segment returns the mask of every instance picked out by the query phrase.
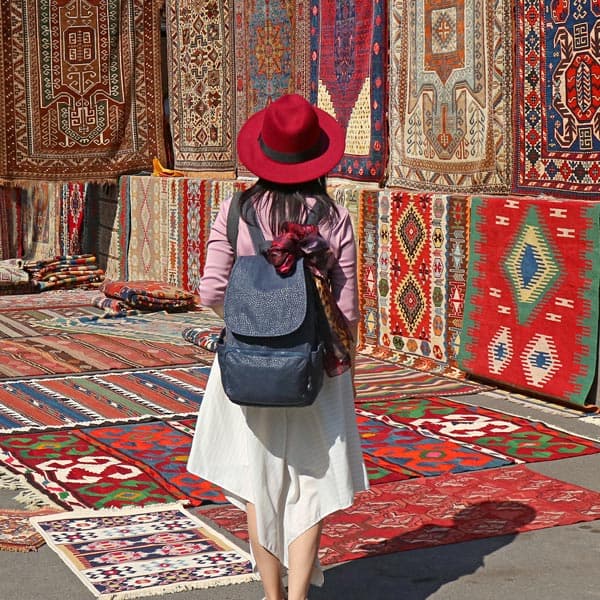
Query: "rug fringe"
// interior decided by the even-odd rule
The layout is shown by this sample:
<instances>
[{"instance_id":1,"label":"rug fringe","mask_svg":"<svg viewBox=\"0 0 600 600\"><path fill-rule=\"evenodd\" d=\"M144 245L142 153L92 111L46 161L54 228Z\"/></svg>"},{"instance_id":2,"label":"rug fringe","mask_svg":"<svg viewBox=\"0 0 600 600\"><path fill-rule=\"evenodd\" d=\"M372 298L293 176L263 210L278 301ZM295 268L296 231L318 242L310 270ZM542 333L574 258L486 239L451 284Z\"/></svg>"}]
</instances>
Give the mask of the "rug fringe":
<instances>
[{"instance_id":1,"label":"rug fringe","mask_svg":"<svg viewBox=\"0 0 600 600\"><path fill-rule=\"evenodd\" d=\"M22 505L28 510L32 509L55 508L61 508L46 496L37 490L28 483L24 476L13 473L4 467L0 467L0 489L10 490L20 492L13 498L16 502Z\"/></svg>"},{"instance_id":2,"label":"rug fringe","mask_svg":"<svg viewBox=\"0 0 600 600\"><path fill-rule=\"evenodd\" d=\"M240 575L212 580L192 582L185 582L172 584L155 588L125 591L112 594L102 594L97 597L97 600L129 600L135 598L155 596L163 594L213 588L228 585L248 583L259 580L258 576L252 573L245 575Z\"/></svg>"}]
</instances>

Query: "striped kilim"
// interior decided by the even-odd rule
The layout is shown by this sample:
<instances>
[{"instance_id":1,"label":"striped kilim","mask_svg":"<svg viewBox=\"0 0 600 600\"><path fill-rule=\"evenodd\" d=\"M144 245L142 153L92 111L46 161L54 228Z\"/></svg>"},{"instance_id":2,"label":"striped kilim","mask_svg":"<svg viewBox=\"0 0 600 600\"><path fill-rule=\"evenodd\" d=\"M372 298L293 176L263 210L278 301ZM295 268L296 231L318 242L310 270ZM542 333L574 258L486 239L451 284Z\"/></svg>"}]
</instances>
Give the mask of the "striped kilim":
<instances>
[{"instance_id":1,"label":"striped kilim","mask_svg":"<svg viewBox=\"0 0 600 600\"><path fill-rule=\"evenodd\" d=\"M64 426L118 420L133 420L149 416L167 416L179 414L194 414L198 410L208 377L209 365L173 368L151 369L102 374L16 380L0 382L0 428L7 430Z\"/></svg>"}]
</instances>

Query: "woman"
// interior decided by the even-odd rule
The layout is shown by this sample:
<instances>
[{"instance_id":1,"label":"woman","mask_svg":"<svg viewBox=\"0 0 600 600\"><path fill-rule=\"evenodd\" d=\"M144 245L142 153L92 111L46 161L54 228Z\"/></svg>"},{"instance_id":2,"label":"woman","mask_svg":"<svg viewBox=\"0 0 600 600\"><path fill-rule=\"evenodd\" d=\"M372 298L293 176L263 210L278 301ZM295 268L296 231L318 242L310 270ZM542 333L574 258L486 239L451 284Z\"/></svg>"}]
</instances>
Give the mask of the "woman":
<instances>
[{"instance_id":1,"label":"woman","mask_svg":"<svg viewBox=\"0 0 600 600\"><path fill-rule=\"evenodd\" d=\"M218 360L214 361L201 408L188 464L189 471L222 487L230 501L247 512L251 551L266 594L265 600L282 600L286 593L281 579L282 567L288 567L288 600L306 600L310 584L323 585L323 576L317 557L323 517L351 505L356 492L368 488L354 411L352 369L333 377L327 377L315 402L306 408L242 407L229 401L221 384ZM324 177L340 160L344 151L344 132L334 118L294 93L280 98L248 119L238 134L237 148L240 161L260 179L241 195L240 203L241 213L236 251L237 255L254 254L251 238L243 216L245 203L252 203L266 240L280 235L284 222L304 223L309 209L316 210L321 217L319 231L337 260L329 274L333 295L352 335L356 340L358 313L355 239L347 209L335 205L326 192ZM235 252L227 240L227 216L231 198L222 204L212 227L200 289L201 302L222 317L224 295Z\"/></svg>"}]
</instances>

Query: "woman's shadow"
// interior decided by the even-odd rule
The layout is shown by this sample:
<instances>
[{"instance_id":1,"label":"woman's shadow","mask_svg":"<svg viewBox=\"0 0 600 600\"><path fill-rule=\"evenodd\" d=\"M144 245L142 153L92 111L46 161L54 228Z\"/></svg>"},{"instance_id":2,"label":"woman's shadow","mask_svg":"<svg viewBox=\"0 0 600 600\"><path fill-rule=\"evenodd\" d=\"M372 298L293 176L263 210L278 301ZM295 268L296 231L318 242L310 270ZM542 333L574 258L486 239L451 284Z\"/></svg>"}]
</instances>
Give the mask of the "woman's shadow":
<instances>
[{"instance_id":1,"label":"woman's shadow","mask_svg":"<svg viewBox=\"0 0 600 600\"><path fill-rule=\"evenodd\" d=\"M310 600L424 600L445 584L475 571L484 564L485 556L512 542L521 527L532 521L537 513L529 506L512 501L477 503L461 509L453 517L453 525L447 526L425 524L417 529L387 540L375 543L361 543L360 549L367 552L367 558L355 560L327 569L325 576L325 585L321 588L311 588Z\"/></svg>"}]
</instances>

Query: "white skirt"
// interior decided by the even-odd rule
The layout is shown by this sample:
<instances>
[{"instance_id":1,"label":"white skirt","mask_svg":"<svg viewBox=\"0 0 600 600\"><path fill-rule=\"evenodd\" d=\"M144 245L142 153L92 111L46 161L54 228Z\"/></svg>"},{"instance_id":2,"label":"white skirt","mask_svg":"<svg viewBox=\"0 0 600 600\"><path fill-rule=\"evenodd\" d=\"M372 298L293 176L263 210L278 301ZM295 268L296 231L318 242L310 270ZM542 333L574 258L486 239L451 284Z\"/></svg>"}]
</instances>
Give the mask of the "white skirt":
<instances>
[{"instance_id":1,"label":"white skirt","mask_svg":"<svg viewBox=\"0 0 600 600\"><path fill-rule=\"evenodd\" d=\"M256 506L259 543L277 557L284 566L288 567L288 547L292 541L327 515L351 505L356 492L368 489L368 480L363 460L354 409L354 398L350 372L331 378L326 376L321 392L312 406L294 408L242 407L229 401L222 387L218 359L215 358L199 413L187 468L191 472L222 487L231 503L244 510L248 501ZM311 580L314 585L323 585L323 573L317 560Z\"/></svg>"}]
</instances>

